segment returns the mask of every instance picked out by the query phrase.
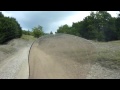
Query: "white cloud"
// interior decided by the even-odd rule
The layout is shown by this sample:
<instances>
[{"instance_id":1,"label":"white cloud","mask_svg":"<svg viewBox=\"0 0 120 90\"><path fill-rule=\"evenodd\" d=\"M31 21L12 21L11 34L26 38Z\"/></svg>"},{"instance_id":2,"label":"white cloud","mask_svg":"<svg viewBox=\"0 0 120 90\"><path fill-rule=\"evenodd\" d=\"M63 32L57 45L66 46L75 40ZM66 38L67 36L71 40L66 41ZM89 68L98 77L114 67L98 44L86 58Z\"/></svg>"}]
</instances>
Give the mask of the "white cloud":
<instances>
[{"instance_id":1,"label":"white cloud","mask_svg":"<svg viewBox=\"0 0 120 90\"><path fill-rule=\"evenodd\" d=\"M71 26L73 22L77 22L83 20L84 18L85 17L89 15L90 13L90 11L79 11L75 14L67 17L65 18L67 19L59 21L59 24L67 24Z\"/></svg>"},{"instance_id":2,"label":"white cloud","mask_svg":"<svg viewBox=\"0 0 120 90\"><path fill-rule=\"evenodd\" d=\"M110 13L112 17L117 17L117 16L119 12L120 11L108 11L108 13Z\"/></svg>"}]
</instances>

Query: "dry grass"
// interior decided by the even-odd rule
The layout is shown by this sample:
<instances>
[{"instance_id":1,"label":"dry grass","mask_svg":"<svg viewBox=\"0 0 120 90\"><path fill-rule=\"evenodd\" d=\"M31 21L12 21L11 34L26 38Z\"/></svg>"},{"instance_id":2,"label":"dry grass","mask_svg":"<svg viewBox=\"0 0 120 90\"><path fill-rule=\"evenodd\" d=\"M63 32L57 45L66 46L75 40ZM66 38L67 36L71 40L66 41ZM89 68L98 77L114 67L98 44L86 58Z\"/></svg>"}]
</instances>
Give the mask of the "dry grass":
<instances>
[{"instance_id":1,"label":"dry grass","mask_svg":"<svg viewBox=\"0 0 120 90\"><path fill-rule=\"evenodd\" d=\"M120 69L120 41L112 41L110 42L94 42L94 43L97 48L97 60L95 60L101 64L101 66L103 66L110 69Z\"/></svg>"},{"instance_id":2,"label":"dry grass","mask_svg":"<svg viewBox=\"0 0 120 90\"><path fill-rule=\"evenodd\" d=\"M21 39L29 41L33 40L37 39L33 37L35 36L27 35L22 35Z\"/></svg>"}]
</instances>

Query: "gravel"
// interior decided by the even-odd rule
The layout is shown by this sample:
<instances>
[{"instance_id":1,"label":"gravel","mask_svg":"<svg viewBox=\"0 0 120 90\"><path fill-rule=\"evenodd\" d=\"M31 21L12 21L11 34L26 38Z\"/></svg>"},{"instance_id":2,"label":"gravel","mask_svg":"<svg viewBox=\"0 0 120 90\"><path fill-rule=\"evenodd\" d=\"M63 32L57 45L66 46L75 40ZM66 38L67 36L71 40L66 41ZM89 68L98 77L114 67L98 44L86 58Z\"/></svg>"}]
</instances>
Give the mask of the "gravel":
<instances>
[{"instance_id":1,"label":"gravel","mask_svg":"<svg viewBox=\"0 0 120 90\"><path fill-rule=\"evenodd\" d=\"M29 51L31 44L30 43L25 45L27 46L25 47L24 47L18 50L18 52L17 52L13 55L8 58L2 62L0 64L0 79L16 79L14 78L19 79L28 79L29 74L28 61L28 57Z\"/></svg>"},{"instance_id":2,"label":"gravel","mask_svg":"<svg viewBox=\"0 0 120 90\"><path fill-rule=\"evenodd\" d=\"M97 63L93 65L89 73L86 78L87 79L120 79L120 70L113 70L103 67L98 63Z\"/></svg>"}]
</instances>

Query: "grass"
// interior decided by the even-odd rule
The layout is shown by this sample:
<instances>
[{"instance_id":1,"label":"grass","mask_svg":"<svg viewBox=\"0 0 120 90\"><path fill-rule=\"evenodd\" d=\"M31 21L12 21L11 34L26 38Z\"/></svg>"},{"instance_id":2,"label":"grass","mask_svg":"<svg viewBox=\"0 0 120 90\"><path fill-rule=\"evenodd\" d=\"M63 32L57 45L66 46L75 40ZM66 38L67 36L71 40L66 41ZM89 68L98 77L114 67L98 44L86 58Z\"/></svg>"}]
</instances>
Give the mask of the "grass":
<instances>
[{"instance_id":1,"label":"grass","mask_svg":"<svg viewBox=\"0 0 120 90\"><path fill-rule=\"evenodd\" d=\"M97 42L95 43L97 48L97 62L101 64L100 65L110 69L120 69L120 41L113 41L109 42Z\"/></svg>"},{"instance_id":2,"label":"grass","mask_svg":"<svg viewBox=\"0 0 120 90\"><path fill-rule=\"evenodd\" d=\"M30 35L25 35L23 34L21 38L22 39L29 41L31 40L35 40L37 38L33 38L35 37Z\"/></svg>"}]
</instances>

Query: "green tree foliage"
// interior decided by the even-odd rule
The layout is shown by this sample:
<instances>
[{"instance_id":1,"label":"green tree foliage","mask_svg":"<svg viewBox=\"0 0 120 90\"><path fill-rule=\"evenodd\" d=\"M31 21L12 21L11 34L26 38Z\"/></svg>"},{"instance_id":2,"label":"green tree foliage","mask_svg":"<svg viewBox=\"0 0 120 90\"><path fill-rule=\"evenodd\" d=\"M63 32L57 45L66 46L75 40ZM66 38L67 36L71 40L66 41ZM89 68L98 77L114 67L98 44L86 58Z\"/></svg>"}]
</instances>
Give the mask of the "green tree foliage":
<instances>
[{"instance_id":1,"label":"green tree foliage","mask_svg":"<svg viewBox=\"0 0 120 90\"><path fill-rule=\"evenodd\" d=\"M22 30L22 34L27 35L28 35L28 31L24 30Z\"/></svg>"},{"instance_id":2,"label":"green tree foliage","mask_svg":"<svg viewBox=\"0 0 120 90\"><path fill-rule=\"evenodd\" d=\"M70 27L66 24L64 25L59 27L59 30L58 28L57 33L66 33L70 34L71 30L70 32Z\"/></svg>"},{"instance_id":3,"label":"green tree foliage","mask_svg":"<svg viewBox=\"0 0 120 90\"><path fill-rule=\"evenodd\" d=\"M53 34L52 30L50 33L51 34Z\"/></svg>"},{"instance_id":4,"label":"green tree foliage","mask_svg":"<svg viewBox=\"0 0 120 90\"><path fill-rule=\"evenodd\" d=\"M115 26L116 24L117 33L117 37L120 41L120 11L118 15L118 16L115 23L116 23Z\"/></svg>"},{"instance_id":5,"label":"green tree foliage","mask_svg":"<svg viewBox=\"0 0 120 90\"><path fill-rule=\"evenodd\" d=\"M119 16L116 18L112 17L107 11L97 11L96 13L92 12L91 12L89 16L85 17L82 21L75 23L74 22L70 28L67 24L66 26L66 24L62 26L60 26L56 33L65 33L75 35L86 38L87 39L102 41L108 41L120 39L120 16Z\"/></svg>"},{"instance_id":6,"label":"green tree foliage","mask_svg":"<svg viewBox=\"0 0 120 90\"><path fill-rule=\"evenodd\" d=\"M0 44L4 43L14 38L20 38L22 34L22 31L19 23L17 22L15 18L11 17L4 17L4 16L0 11Z\"/></svg>"},{"instance_id":7,"label":"green tree foliage","mask_svg":"<svg viewBox=\"0 0 120 90\"><path fill-rule=\"evenodd\" d=\"M42 29L42 26L38 25L39 26L35 27L32 29L34 37L38 38L43 35L44 35L44 33Z\"/></svg>"},{"instance_id":8,"label":"green tree foliage","mask_svg":"<svg viewBox=\"0 0 120 90\"><path fill-rule=\"evenodd\" d=\"M0 12L0 18L4 17L5 16L1 13L3 12Z\"/></svg>"},{"instance_id":9,"label":"green tree foliage","mask_svg":"<svg viewBox=\"0 0 120 90\"><path fill-rule=\"evenodd\" d=\"M20 38L22 35L22 30L20 25L16 19L12 17L11 18L12 22L14 22L15 35L16 38Z\"/></svg>"},{"instance_id":10,"label":"green tree foliage","mask_svg":"<svg viewBox=\"0 0 120 90\"><path fill-rule=\"evenodd\" d=\"M22 30L22 34L27 35L33 35L33 32L28 30L29 31L25 30Z\"/></svg>"}]
</instances>

